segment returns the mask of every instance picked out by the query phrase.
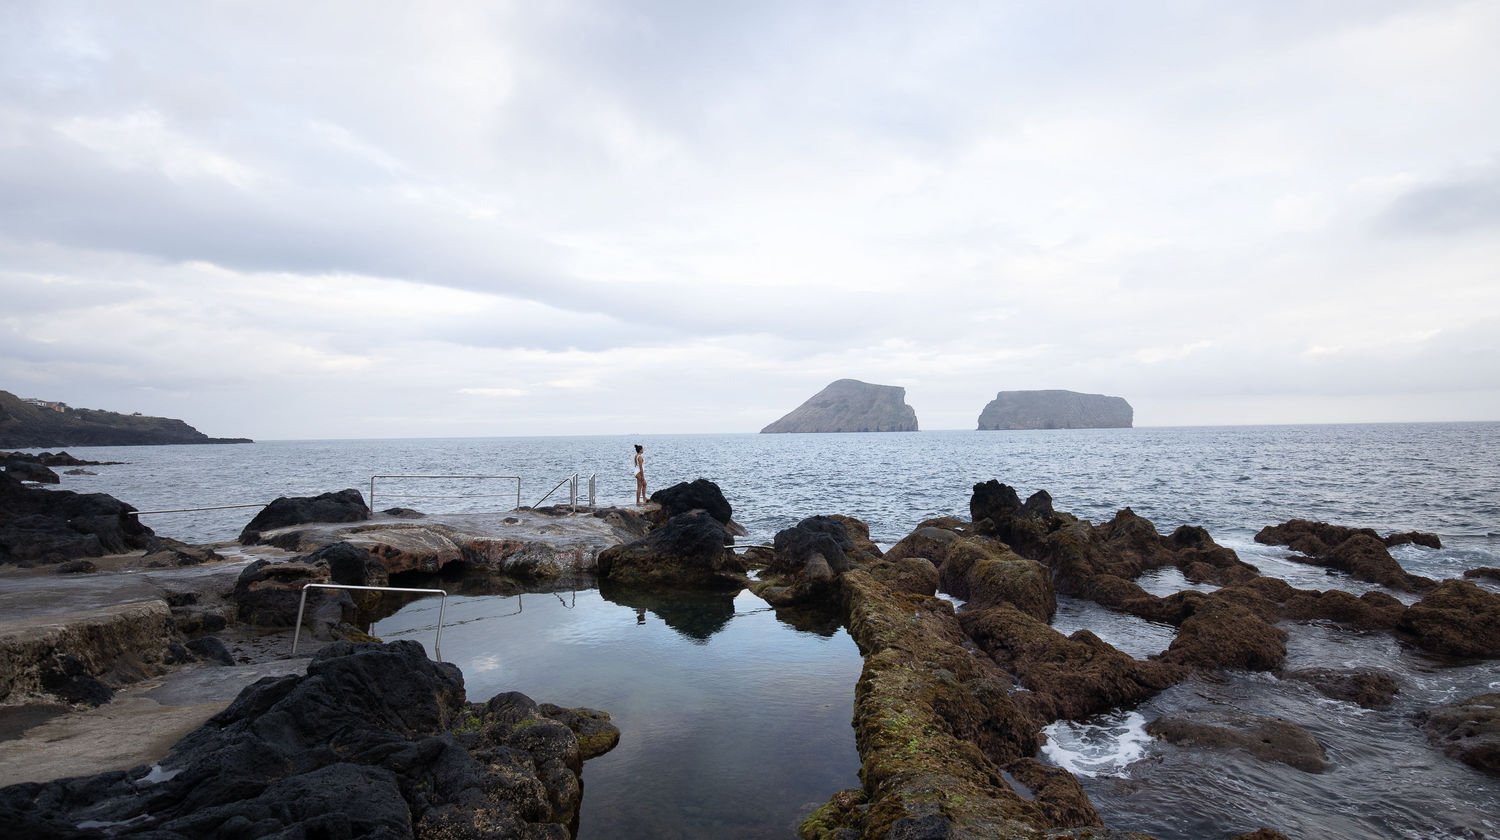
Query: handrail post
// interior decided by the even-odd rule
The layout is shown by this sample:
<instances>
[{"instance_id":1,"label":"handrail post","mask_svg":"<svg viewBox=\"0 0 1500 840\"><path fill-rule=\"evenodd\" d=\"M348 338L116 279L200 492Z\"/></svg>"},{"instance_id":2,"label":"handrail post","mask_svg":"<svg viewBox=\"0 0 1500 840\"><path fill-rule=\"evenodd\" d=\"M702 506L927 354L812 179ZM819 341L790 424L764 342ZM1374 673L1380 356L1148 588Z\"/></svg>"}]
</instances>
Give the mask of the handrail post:
<instances>
[{"instance_id":1,"label":"handrail post","mask_svg":"<svg viewBox=\"0 0 1500 840\"><path fill-rule=\"evenodd\" d=\"M296 655L300 634L300 628L305 608L307 596L307 587L304 586L301 593L296 623L294 625L294 636L292 650L292 655Z\"/></svg>"}]
</instances>

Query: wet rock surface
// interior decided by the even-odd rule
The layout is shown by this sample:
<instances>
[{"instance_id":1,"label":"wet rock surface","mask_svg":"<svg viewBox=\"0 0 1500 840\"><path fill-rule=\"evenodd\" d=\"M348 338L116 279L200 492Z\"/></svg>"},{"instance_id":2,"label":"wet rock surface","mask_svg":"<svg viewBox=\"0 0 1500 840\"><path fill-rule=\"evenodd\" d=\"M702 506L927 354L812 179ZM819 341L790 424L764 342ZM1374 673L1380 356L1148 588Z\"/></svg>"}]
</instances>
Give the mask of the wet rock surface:
<instances>
[{"instance_id":1,"label":"wet rock surface","mask_svg":"<svg viewBox=\"0 0 1500 840\"><path fill-rule=\"evenodd\" d=\"M1368 709L1386 709L1391 706L1400 686L1391 673L1369 668L1353 669L1310 668L1282 672L1278 676L1283 679L1307 683L1326 697L1353 703Z\"/></svg>"},{"instance_id":2,"label":"wet rock surface","mask_svg":"<svg viewBox=\"0 0 1500 840\"><path fill-rule=\"evenodd\" d=\"M1389 553L1388 548L1394 545L1413 543L1434 548L1441 547L1441 542L1435 535L1416 532L1393 534L1383 539L1372 529L1357 529L1306 520L1294 519L1277 525L1265 527L1254 536L1257 542L1269 545L1285 545L1297 553L1291 559L1341 570L1358 579L1376 583L1403 591L1421 592L1431 589L1436 583L1430 579L1407 573Z\"/></svg>"},{"instance_id":3,"label":"wet rock surface","mask_svg":"<svg viewBox=\"0 0 1500 840\"><path fill-rule=\"evenodd\" d=\"M1262 760L1278 762L1309 773L1325 772L1329 766L1324 747L1302 727L1284 719L1259 716L1225 714L1161 718L1148 724L1146 730L1149 734L1175 744L1187 744L1210 749L1241 749Z\"/></svg>"},{"instance_id":4,"label":"wet rock surface","mask_svg":"<svg viewBox=\"0 0 1500 840\"><path fill-rule=\"evenodd\" d=\"M417 837L567 838L579 802L582 753L575 731L548 711L580 726L595 753L612 745L606 714L539 706L520 694L501 695L486 704L465 704L462 676L453 666L430 662L417 643L399 642L386 645L341 643L325 649L308 665L306 675L268 678L245 690L229 707L180 742L158 766L0 788L0 820L20 836L78 838L101 836L91 825L109 826L111 836L160 838L241 837Z\"/></svg>"},{"instance_id":5,"label":"wet rock surface","mask_svg":"<svg viewBox=\"0 0 1500 840\"><path fill-rule=\"evenodd\" d=\"M1500 692L1475 696L1429 710L1419 717L1420 726L1431 742L1438 746L1446 754L1480 770L1500 776Z\"/></svg>"},{"instance_id":6,"label":"wet rock surface","mask_svg":"<svg viewBox=\"0 0 1500 840\"><path fill-rule=\"evenodd\" d=\"M4 474L17 481L51 484L59 484L61 480L60 476L47 466L36 460L14 457L10 457L3 460Z\"/></svg>"},{"instance_id":7,"label":"wet rock surface","mask_svg":"<svg viewBox=\"0 0 1500 840\"><path fill-rule=\"evenodd\" d=\"M1487 591L1466 580L1450 579L1438 585L1420 601L1410 607L1402 614L1398 627L1419 646L1433 653L1459 657L1500 658L1500 595Z\"/></svg>"},{"instance_id":8,"label":"wet rock surface","mask_svg":"<svg viewBox=\"0 0 1500 840\"><path fill-rule=\"evenodd\" d=\"M1119 706L1135 705L1186 676L1186 667L1135 659L1111 646L1086 629L1066 636L1008 603L979 609L966 609L959 615L960 625L978 647L988 653L1005 671L1015 674L1029 693L1017 697L1017 702L1041 720L1078 719Z\"/></svg>"},{"instance_id":9,"label":"wet rock surface","mask_svg":"<svg viewBox=\"0 0 1500 840\"><path fill-rule=\"evenodd\" d=\"M598 555L603 549L645 536L653 526L645 514L634 510L607 507L588 515L531 510L481 514L379 514L366 521L305 523L258 532L258 543L301 554L313 554L326 549L344 554L340 575L358 578L356 554L330 547L343 543L378 561L380 569L368 564L364 576L370 581L410 572L435 575L452 565L501 574L523 580L573 582L592 578Z\"/></svg>"}]
</instances>

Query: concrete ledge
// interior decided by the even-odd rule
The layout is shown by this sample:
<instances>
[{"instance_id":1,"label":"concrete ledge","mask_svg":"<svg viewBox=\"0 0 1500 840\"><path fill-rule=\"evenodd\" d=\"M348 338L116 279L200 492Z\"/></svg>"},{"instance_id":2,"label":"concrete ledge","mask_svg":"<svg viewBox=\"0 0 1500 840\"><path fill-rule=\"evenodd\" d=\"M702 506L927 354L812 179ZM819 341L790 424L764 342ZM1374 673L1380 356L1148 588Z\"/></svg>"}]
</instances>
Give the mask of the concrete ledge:
<instances>
[{"instance_id":1,"label":"concrete ledge","mask_svg":"<svg viewBox=\"0 0 1500 840\"><path fill-rule=\"evenodd\" d=\"M170 641L171 612L166 602L159 599L148 599L70 612L0 621L0 703L15 703L30 699L41 692L40 674L42 665L56 655L66 654L76 657L91 675L105 676L123 659L134 661L161 660Z\"/></svg>"}]
</instances>

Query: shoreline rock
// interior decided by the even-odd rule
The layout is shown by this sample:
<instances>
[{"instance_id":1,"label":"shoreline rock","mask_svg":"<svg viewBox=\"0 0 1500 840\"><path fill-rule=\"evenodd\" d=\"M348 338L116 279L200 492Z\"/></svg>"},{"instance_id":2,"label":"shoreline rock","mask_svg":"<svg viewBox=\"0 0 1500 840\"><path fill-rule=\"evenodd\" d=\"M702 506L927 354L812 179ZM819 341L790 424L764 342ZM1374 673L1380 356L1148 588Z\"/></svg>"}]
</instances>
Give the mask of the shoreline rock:
<instances>
[{"instance_id":1,"label":"shoreline rock","mask_svg":"<svg viewBox=\"0 0 1500 840\"><path fill-rule=\"evenodd\" d=\"M96 557L151 547L155 533L131 514L137 509L103 493L81 494L71 491L26 487L8 473L0 473L0 565L11 564L23 567L58 563L85 557Z\"/></svg>"},{"instance_id":2,"label":"shoreline rock","mask_svg":"<svg viewBox=\"0 0 1500 840\"><path fill-rule=\"evenodd\" d=\"M1428 578L1407 573L1389 553L1389 547L1410 543L1436 548L1441 547L1440 539L1435 535L1418 532L1408 532L1381 538L1372 528L1357 529L1294 518L1279 525L1265 527L1254 536L1256 542L1269 545L1284 545L1297 552L1288 559L1343 571L1357 579L1380 584L1398 590L1420 593L1430 590L1437 582Z\"/></svg>"},{"instance_id":3,"label":"shoreline rock","mask_svg":"<svg viewBox=\"0 0 1500 840\"><path fill-rule=\"evenodd\" d=\"M581 798L582 760L612 749L619 734L602 711L539 705L519 693L500 694L483 704L465 703L463 676L454 665L430 662L419 643L400 641L387 644L336 643L314 656L303 675L267 678L244 690L231 705L186 737L156 766L0 788L0 821L19 834L60 838L98 837L85 821L110 823L113 837L147 836L163 840L214 835L267 836L418 837L567 838Z\"/></svg>"}]
</instances>

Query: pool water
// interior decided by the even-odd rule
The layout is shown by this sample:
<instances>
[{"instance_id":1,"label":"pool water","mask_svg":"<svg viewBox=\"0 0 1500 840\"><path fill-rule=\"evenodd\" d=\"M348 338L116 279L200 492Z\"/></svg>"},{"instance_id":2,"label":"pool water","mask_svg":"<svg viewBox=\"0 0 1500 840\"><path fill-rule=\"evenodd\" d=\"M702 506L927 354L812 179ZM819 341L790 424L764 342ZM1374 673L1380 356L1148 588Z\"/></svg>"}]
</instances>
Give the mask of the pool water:
<instances>
[{"instance_id":1,"label":"pool water","mask_svg":"<svg viewBox=\"0 0 1500 840\"><path fill-rule=\"evenodd\" d=\"M859 761L851 725L854 690L863 663L854 642L833 617L813 614L783 619L752 593L631 591L605 585L604 589L514 595L448 596L441 642L443 659L462 667L469 701L482 701L502 691L519 690L537 701L605 710L622 732L618 748L586 763L578 838L785 838L794 835L797 824L838 790L858 786ZM371 626L372 633L386 640L409 637L433 651L440 599L417 600Z\"/></svg>"}]
</instances>

